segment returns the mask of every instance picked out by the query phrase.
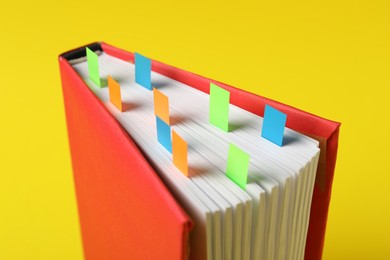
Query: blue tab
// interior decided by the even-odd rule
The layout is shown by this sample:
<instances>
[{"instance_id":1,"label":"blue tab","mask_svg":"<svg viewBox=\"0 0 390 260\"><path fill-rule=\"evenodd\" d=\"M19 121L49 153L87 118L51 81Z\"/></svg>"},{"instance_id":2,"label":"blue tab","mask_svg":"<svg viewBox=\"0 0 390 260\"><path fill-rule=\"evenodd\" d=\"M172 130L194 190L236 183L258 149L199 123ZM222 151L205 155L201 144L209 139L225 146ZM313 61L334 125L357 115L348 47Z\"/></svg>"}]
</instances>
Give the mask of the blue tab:
<instances>
[{"instance_id":1,"label":"blue tab","mask_svg":"<svg viewBox=\"0 0 390 260\"><path fill-rule=\"evenodd\" d=\"M171 127L162 120L157 116L156 115L156 120L157 132L158 142L164 146L171 154L172 152L172 148L171 131Z\"/></svg>"},{"instance_id":2,"label":"blue tab","mask_svg":"<svg viewBox=\"0 0 390 260\"><path fill-rule=\"evenodd\" d=\"M261 136L266 139L282 147L283 143L284 129L285 127L287 115L279 111L268 105L266 105L264 114L264 118L262 127L262 131Z\"/></svg>"},{"instance_id":3,"label":"blue tab","mask_svg":"<svg viewBox=\"0 0 390 260\"><path fill-rule=\"evenodd\" d=\"M150 90L152 90L151 81L151 60L148 58L138 53L135 53L135 82L146 88Z\"/></svg>"}]
</instances>

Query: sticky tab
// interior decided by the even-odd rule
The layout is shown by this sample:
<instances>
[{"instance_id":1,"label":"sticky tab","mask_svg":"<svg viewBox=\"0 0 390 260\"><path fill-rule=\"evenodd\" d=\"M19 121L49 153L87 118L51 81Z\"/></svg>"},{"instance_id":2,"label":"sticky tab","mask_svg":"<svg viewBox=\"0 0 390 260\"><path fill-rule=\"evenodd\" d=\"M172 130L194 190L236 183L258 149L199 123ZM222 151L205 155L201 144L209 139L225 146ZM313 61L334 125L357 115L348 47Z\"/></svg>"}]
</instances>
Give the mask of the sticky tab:
<instances>
[{"instance_id":1,"label":"sticky tab","mask_svg":"<svg viewBox=\"0 0 390 260\"><path fill-rule=\"evenodd\" d=\"M172 148L173 162L176 167L186 176L188 176L188 146L186 141L182 138L173 130L172 131Z\"/></svg>"},{"instance_id":2,"label":"sticky tab","mask_svg":"<svg viewBox=\"0 0 390 260\"><path fill-rule=\"evenodd\" d=\"M102 87L102 84L100 79L99 68L98 59L98 55L87 47L86 48L87 60L89 76L90 80L92 80L97 86Z\"/></svg>"},{"instance_id":3,"label":"sticky tab","mask_svg":"<svg viewBox=\"0 0 390 260\"><path fill-rule=\"evenodd\" d=\"M169 100L167 96L162 93L162 92L155 88L153 88L154 100L154 114L164 121L166 124L170 125L169 106Z\"/></svg>"},{"instance_id":4,"label":"sticky tab","mask_svg":"<svg viewBox=\"0 0 390 260\"><path fill-rule=\"evenodd\" d=\"M264 118L262 127L262 131L261 136L277 145L282 146L283 144L284 129L285 129L287 115L276 109L268 105L266 105L264 114Z\"/></svg>"},{"instance_id":5,"label":"sticky tab","mask_svg":"<svg viewBox=\"0 0 390 260\"><path fill-rule=\"evenodd\" d=\"M248 177L249 163L250 155L245 152L233 144L230 144L229 147L228 159L227 163L226 174L229 179L230 179L243 189L245 190L246 188L247 181Z\"/></svg>"},{"instance_id":6,"label":"sticky tab","mask_svg":"<svg viewBox=\"0 0 390 260\"><path fill-rule=\"evenodd\" d=\"M229 110L230 92L210 82L210 92L209 115L209 122L215 126L226 132L230 131L229 130Z\"/></svg>"},{"instance_id":7,"label":"sticky tab","mask_svg":"<svg viewBox=\"0 0 390 260\"><path fill-rule=\"evenodd\" d=\"M138 53L135 53L135 82L139 84L147 89L152 90L151 81L151 60L148 58Z\"/></svg>"},{"instance_id":8,"label":"sticky tab","mask_svg":"<svg viewBox=\"0 0 390 260\"><path fill-rule=\"evenodd\" d=\"M122 112L123 110L121 96L121 91L119 83L110 76L108 76L108 80L109 96L110 102Z\"/></svg>"},{"instance_id":9,"label":"sticky tab","mask_svg":"<svg viewBox=\"0 0 390 260\"><path fill-rule=\"evenodd\" d=\"M156 117L156 122L157 134L158 142L164 146L170 153L172 153L172 149L171 132L171 127L162 120L157 116Z\"/></svg>"}]
</instances>

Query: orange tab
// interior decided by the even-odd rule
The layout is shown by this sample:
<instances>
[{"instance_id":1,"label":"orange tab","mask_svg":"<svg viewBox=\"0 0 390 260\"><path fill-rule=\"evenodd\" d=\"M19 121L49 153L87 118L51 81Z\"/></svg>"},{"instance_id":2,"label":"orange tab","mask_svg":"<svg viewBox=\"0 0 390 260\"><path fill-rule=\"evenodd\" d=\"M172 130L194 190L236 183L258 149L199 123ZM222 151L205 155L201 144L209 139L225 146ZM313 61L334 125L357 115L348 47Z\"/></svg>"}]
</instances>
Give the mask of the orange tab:
<instances>
[{"instance_id":1,"label":"orange tab","mask_svg":"<svg viewBox=\"0 0 390 260\"><path fill-rule=\"evenodd\" d=\"M185 140L180 137L173 129L172 131L172 148L173 162L176 167L186 176L188 177L188 146Z\"/></svg>"},{"instance_id":2,"label":"orange tab","mask_svg":"<svg viewBox=\"0 0 390 260\"><path fill-rule=\"evenodd\" d=\"M169 108L169 101L167 96L162 93L162 92L155 88L153 88L154 98L154 112L156 116L157 116L167 124L170 125Z\"/></svg>"},{"instance_id":3,"label":"orange tab","mask_svg":"<svg viewBox=\"0 0 390 260\"><path fill-rule=\"evenodd\" d=\"M121 97L121 91L119 83L116 81L110 76L108 76L108 80L109 96L110 102L122 112L123 110L122 102Z\"/></svg>"}]
</instances>

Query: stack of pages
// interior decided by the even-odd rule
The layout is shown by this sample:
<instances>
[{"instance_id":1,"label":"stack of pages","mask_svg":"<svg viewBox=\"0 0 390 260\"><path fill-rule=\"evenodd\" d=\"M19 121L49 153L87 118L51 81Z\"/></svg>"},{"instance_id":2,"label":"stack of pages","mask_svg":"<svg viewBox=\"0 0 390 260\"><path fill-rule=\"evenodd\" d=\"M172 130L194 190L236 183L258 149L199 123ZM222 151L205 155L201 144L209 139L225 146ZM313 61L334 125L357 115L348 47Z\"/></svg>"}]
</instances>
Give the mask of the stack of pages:
<instances>
[{"instance_id":1,"label":"stack of pages","mask_svg":"<svg viewBox=\"0 0 390 260\"><path fill-rule=\"evenodd\" d=\"M169 105L172 129L188 142L188 154L189 176L182 174L172 162L172 154L161 145L157 139L153 99L153 92L135 83L135 65L102 53L98 57L101 78L106 79L109 75L120 84L123 104L125 108L123 113L110 103L108 87L97 87L89 78L87 61L83 59L72 62L72 66L95 94L129 134L153 166L171 192L193 220L195 225L190 235L190 250L196 250L212 259L304 259L304 256L312 195L319 154L318 142L308 137L287 128L284 133L284 145L280 147L261 137L263 118L230 104L229 113L229 123L233 128L227 133L209 123L209 95L152 71L152 85L169 97ZM250 155L248 179L245 190L225 176L230 143L235 145Z\"/></svg>"}]
</instances>

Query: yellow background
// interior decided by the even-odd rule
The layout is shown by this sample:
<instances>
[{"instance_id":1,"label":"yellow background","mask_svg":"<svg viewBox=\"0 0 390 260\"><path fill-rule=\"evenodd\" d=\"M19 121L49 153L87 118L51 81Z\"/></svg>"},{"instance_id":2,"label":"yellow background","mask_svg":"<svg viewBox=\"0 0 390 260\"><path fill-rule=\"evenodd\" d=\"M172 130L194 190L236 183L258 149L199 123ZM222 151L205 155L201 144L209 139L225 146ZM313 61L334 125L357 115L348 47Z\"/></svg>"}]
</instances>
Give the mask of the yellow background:
<instances>
[{"instance_id":1,"label":"yellow background","mask_svg":"<svg viewBox=\"0 0 390 260\"><path fill-rule=\"evenodd\" d=\"M2 1L0 15L0 60L1 64L0 103L0 259L82 259L82 254L66 129L57 57L60 53L87 43L100 40L131 51L137 51L153 58L283 102L324 117L342 122L338 157L325 244L324 259L390 259L390 216L389 161L389 86L390 80L389 1L198 1L192 4L181 1L97 1L89 3L59 0L55 1Z\"/></svg>"}]
</instances>

